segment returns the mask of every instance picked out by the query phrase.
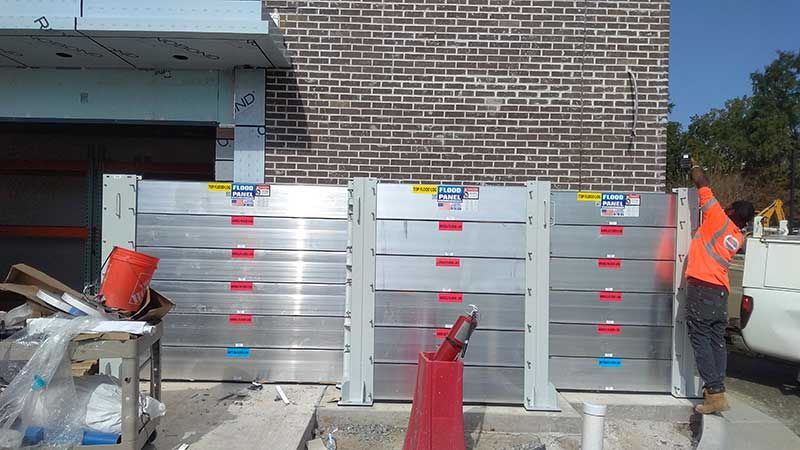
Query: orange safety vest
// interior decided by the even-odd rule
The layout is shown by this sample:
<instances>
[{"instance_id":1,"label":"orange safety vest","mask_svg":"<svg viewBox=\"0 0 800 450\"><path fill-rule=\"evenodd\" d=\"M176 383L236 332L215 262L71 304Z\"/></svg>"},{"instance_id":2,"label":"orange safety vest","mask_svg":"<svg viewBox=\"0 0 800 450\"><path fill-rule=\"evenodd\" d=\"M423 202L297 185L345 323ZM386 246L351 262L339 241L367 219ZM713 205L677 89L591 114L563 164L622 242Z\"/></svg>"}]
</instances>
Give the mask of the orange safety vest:
<instances>
[{"instance_id":1,"label":"orange safety vest","mask_svg":"<svg viewBox=\"0 0 800 450\"><path fill-rule=\"evenodd\" d=\"M740 230L730 219L714 197L713 193L709 187L701 187L698 191L703 222L693 237L689 251L686 272L686 276L694 278L710 283L723 286L730 292L730 284L728 274L728 270L731 261L742 245L744 238Z\"/></svg>"}]
</instances>

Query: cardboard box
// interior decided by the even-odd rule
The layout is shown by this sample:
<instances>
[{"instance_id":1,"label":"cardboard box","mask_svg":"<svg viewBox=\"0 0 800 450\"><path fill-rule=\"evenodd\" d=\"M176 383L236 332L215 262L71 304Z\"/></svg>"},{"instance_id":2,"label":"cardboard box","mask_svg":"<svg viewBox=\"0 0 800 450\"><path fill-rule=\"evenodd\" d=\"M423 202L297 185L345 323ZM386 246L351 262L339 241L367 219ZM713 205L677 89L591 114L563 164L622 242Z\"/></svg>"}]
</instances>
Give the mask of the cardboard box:
<instances>
[{"instance_id":1,"label":"cardboard box","mask_svg":"<svg viewBox=\"0 0 800 450\"><path fill-rule=\"evenodd\" d=\"M0 284L0 310L7 311L26 302L30 304L34 312L34 317L44 317L60 312L37 297L37 292L41 289L61 297L65 292L77 299L82 299L83 295L43 272L24 264L17 264L12 266L4 283ZM129 318L153 323L160 322L174 306L173 302L150 287L141 308Z\"/></svg>"}]
</instances>

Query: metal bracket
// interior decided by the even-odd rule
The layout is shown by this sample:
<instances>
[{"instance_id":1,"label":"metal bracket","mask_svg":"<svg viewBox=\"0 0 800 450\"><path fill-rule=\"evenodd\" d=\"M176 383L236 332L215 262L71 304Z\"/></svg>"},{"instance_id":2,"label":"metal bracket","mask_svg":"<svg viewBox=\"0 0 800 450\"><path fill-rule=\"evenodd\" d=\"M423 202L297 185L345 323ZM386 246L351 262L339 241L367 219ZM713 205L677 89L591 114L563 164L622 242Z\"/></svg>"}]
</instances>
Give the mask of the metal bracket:
<instances>
[{"instance_id":1,"label":"metal bracket","mask_svg":"<svg viewBox=\"0 0 800 450\"><path fill-rule=\"evenodd\" d=\"M372 405L374 388L374 368L373 364L374 348L374 315L375 295L374 291L375 273L377 185L376 179L356 178L348 184L348 235L347 274L348 284L346 288L345 346L349 351L344 351L344 366L341 405Z\"/></svg>"},{"instance_id":2,"label":"metal bracket","mask_svg":"<svg viewBox=\"0 0 800 450\"><path fill-rule=\"evenodd\" d=\"M696 189L679 188L675 190L678 197L677 208L677 223L682 225L676 228L676 259L674 278L673 320L672 373L672 395L681 398L694 398L701 397L701 381L697 373L693 350L687 334L687 329L685 309L686 294L684 273L686 260L692 236L692 231L698 227L698 202ZM689 223L691 226L682 226Z\"/></svg>"},{"instance_id":3,"label":"metal bracket","mask_svg":"<svg viewBox=\"0 0 800 450\"><path fill-rule=\"evenodd\" d=\"M525 365L524 372L524 407L528 410L541 410L556 411L560 410L556 391L549 377L549 283L550 235L549 227L551 208L551 182L527 182L526 215L530 219L526 225L526 252L533 257L525 259L525 318L526 328L524 346Z\"/></svg>"},{"instance_id":4,"label":"metal bracket","mask_svg":"<svg viewBox=\"0 0 800 450\"><path fill-rule=\"evenodd\" d=\"M135 250L136 242L136 219L138 184L142 177L133 175L104 175L103 180L102 205L102 237L101 258L104 262L115 246Z\"/></svg>"}]
</instances>

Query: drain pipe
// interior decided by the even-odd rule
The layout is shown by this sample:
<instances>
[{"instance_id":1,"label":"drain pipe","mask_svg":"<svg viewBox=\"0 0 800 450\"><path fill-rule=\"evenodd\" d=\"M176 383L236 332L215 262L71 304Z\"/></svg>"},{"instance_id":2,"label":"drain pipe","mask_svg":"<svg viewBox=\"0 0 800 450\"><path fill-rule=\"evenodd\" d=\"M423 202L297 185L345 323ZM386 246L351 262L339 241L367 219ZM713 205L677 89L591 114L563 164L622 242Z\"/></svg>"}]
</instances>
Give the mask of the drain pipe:
<instances>
[{"instance_id":1,"label":"drain pipe","mask_svg":"<svg viewBox=\"0 0 800 450\"><path fill-rule=\"evenodd\" d=\"M583 402L583 411L582 450L603 450L604 432L604 425L607 408L606 405L601 405Z\"/></svg>"}]
</instances>

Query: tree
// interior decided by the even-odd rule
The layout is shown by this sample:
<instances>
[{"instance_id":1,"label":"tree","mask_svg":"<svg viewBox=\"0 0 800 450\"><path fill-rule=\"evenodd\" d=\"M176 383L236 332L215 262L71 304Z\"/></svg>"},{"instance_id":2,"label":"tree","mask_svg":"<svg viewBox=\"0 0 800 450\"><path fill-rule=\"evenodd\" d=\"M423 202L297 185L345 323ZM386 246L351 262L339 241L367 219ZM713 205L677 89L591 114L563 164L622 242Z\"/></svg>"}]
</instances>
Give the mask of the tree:
<instances>
[{"instance_id":1,"label":"tree","mask_svg":"<svg viewBox=\"0 0 800 450\"><path fill-rule=\"evenodd\" d=\"M679 123L671 122L667 125L668 162L667 167L668 186L685 185L685 175L677 166L681 154L688 152L709 169L718 195L724 202L739 198L749 199L759 207L778 197L784 198L790 206L794 197L794 187L797 176L794 166L800 145L800 51L794 52L779 52L778 57L763 70L751 73L752 95L728 100L723 107L692 118L685 132Z\"/></svg>"}]
</instances>

